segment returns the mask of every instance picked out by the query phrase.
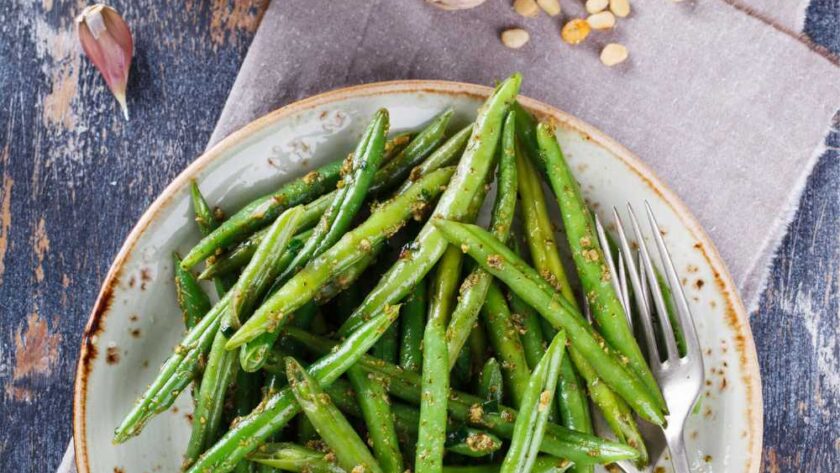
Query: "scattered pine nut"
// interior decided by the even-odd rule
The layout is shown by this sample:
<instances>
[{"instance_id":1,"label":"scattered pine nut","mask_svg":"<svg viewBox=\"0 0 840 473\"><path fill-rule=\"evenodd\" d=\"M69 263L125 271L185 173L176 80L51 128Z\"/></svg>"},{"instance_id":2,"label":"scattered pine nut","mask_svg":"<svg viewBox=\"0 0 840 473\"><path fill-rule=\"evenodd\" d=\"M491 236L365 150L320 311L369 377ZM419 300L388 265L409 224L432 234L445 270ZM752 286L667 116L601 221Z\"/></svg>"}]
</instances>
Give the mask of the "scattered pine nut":
<instances>
[{"instance_id":1,"label":"scattered pine nut","mask_svg":"<svg viewBox=\"0 0 840 473\"><path fill-rule=\"evenodd\" d=\"M626 17L630 14L630 9L631 11L629 0L609 0L609 5L610 9L616 16L621 18Z\"/></svg>"},{"instance_id":2,"label":"scattered pine nut","mask_svg":"<svg viewBox=\"0 0 840 473\"><path fill-rule=\"evenodd\" d=\"M516 12L522 16L527 17L533 17L539 15L539 7L535 0L514 0L513 7Z\"/></svg>"},{"instance_id":3,"label":"scattered pine nut","mask_svg":"<svg viewBox=\"0 0 840 473\"><path fill-rule=\"evenodd\" d=\"M562 27L561 34L562 39L569 44L574 45L581 43L589 34L591 30L589 23L583 19L577 18L568 22Z\"/></svg>"},{"instance_id":4,"label":"scattered pine nut","mask_svg":"<svg viewBox=\"0 0 840 473\"><path fill-rule=\"evenodd\" d=\"M561 7L558 0L536 0L539 7L546 13L550 16L558 16L561 12Z\"/></svg>"},{"instance_id":5,"label":"scattered pine nut","mask_svg":"<svg viewBox=\"0 0 840 473\"><path fill-rule=\"evenodd\" d=\"M614 66L626 60L628 56L628 50L624 45L617 43L608 43L601 52L600 58L601 62L607 66Z\"/></svg>"},{"instance_id":6,"label":"scattered pine nut","mask_svg":"<svg viewBox=\"0 0 840 473\"><path fill-rule=\"evenodd\" d=\"M609 5L609 0L587 0L585 5L587 13L594 14L600 12L606 9Z\"/></svg>"},{"instance_id":7,"label":"scattered pine nut","mask_svg":"<svg viewBox=\"0 0 840 473\"><path fill-rule=\"evenodd\" d=\"M586 19L591 28L595 30L601 30L610 29L615 26L616 20L614 14L609 11L604 11L591 15Z\"/></svg>"},{"instance_id":8,"label":"scattered pine nut","mask_svg":"<svg viewBox=\"0 0 840 473\"><path fill-rule=\"evenodd\" d=\"M529 33L525 30L520 28L513 28L503 31L501 34L501 42L507 47L513 49L518 49L525 45L530 39Z\"/></svg>"}]
</instances>

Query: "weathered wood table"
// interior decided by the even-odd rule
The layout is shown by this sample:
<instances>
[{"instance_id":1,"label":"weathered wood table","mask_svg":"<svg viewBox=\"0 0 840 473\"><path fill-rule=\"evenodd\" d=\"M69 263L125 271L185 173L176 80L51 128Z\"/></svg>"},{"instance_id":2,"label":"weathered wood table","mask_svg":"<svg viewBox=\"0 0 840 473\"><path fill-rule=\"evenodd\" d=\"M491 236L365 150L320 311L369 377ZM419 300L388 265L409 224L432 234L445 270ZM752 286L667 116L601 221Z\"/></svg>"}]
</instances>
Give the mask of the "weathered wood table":
<instances>
[{"instance_id":1,"label":"weathered wood table","mask_svg":"<svg viewBox=\"0 0 840 473\"><path fill-rule=\"evenodd\" d=\"M132 23L137 49L129 89L130 122L125 122L92 66L79 55L71 18L85 2L62 0L22 1L3 1L0 23L0 351L0 472L53 472L59 463L71 434L72 387L80 334L105 273L131 227L158 193L203 149L265 7L262 0L229 0L168 2L164 0L113 1ZM760 357L765 405L764 471L794 471L834 472L840 457L840 373L840 348L837 337L840 313L840 135L835 133L803 196L799 210L773 268L771 282L751 323ZM840 55L840 4L835 0L812 0L804 32L813 40Z\"/></svg>"}]
</instances>

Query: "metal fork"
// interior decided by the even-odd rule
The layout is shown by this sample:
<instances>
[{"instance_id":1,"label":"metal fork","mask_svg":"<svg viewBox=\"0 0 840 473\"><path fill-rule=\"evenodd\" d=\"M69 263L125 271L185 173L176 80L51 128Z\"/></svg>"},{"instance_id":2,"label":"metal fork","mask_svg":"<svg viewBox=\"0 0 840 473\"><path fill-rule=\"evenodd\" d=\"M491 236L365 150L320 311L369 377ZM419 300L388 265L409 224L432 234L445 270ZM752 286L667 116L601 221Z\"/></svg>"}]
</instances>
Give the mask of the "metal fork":
<instances>
[{"instance_id":1,"label":"metal fork","mask_svg":"<svg viewBox=\"0 0 840 473\"><path fill-rule=\"evenodd\" d=\"M638 267L624 229L624 225L616 208L613 212L620 247L617 266L608 250L609 244L604 229L596 215L595 221L598 238L605 251L606 262L613 277L611 281L620 299L632 328L629 291L632 287L648 353L649 365L661 388L669 410L666 427L660 430L648 425L639 425L648 447L651 467L655 465L666 444L671 453L671 459L675 473L690 473L683 435L684 425L702 389L704 381L704 370L701 350L692 315L671 257L663 240L662 233L649 204L645 201L645 209L666 282L675 304L675 321L669 317L659 280L639 222L631 205L627 205L630 222L638 244ZM662 335L664 347L660 347L656 339L653 326L654 311L651 306L651 296ZM632 473L640 471L630 462L619 462L619 466L627 473ZM684 339L684 353L680 352L679 344L675 335L675 327ZM664 356L659 352L664 348Z\"/></svg>"}]
</instances>

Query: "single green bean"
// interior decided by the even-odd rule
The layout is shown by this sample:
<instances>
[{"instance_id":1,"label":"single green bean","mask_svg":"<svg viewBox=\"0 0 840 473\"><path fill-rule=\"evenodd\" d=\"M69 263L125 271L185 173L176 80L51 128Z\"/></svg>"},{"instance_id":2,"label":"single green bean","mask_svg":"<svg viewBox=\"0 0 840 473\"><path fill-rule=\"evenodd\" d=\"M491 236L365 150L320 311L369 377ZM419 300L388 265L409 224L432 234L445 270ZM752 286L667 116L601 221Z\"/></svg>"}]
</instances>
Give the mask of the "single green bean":
<instances>
[{"instance_id":1,"label":"single green bean","mask_svg":"<svg viewBox=\"0 0 840 473\"><path fill-rule=\"evenodd\" d=\"M472 132L473 125L470 124L452 136L438 148L421 163L413 168L405 181L398 189L397 194L405 191L410 185L421 177L439 168L455 164L456 160L464 149Z\"/></svg>"},{"instance_id":2,"label":"single green bean","mask_svg":"<svg viewBox=\"0 0 840 473\"><path fill-rule=\"evenodd\" d=\"M390 362L397 362L399 355L399 337L400 339L399 327L400 323L394 323L386 332L372 350L372 355Z\"/></svg>"},{"instance_id":3,"label":"single green bean","mask_svg":"<svg viewBox=\"0 0 840 473\"><path fill-rule=\"evenodd\" d=\"M361 408L376 459L385 473L403 473L404 469L403 457L400 451L389 399L382 377L369 373L357 365L348 370L347 374L356 394L356 400Z\"/></svg>"},{"instance_id":4,"label":"single green bean","mask_svg":"<svg viewBox=\"0 0 840 473\"><path fill-rule=\"evenodd\" d=\"M562 150L556 140L554 128L544 123L537 126L537 139L540 151L540 157L546 169L546 175L560 207L566 233L579 278L593 314L606 341L629 361L629 366L642 381L660 408L667 411L664 399L628 324L620 300L609 280L611 276L605 264L604 254L595 232L594 223L580 191L579 186L563 156Z\"/></svg>"},{"instance_id":5,"label":"single green bean","mask_svg":"<svg viewBox=\"0 0 840 473\"><path fill-rule=\"evenodd\" d=\"M422 342L427 310L427 287L425 279L420 279L403 306L403 312L400 325L401 329L400 360L400 366L407 370L419 372L422 366Z\"/></svg>"},{"instance_id":6,"label":"single green bean","mask_svg":"<svg viewBox=\"0 0 840 473\"><path fill-rule=\"evenodd\" d=\"M514 428L514 432L510 447L501 467L501 473L516 473L526 471L531 471L544 436L549 414L560 372L560 362L563 357L566 340L565 332L561 330L551 343L544 356L534 370L525 392L520 410L522 414L517 418Z\"/></svg>"},{"instance_id":7,"label":"single green bean","mask_svg":"<svg viewBox=\"0 0 840 473\"><path fill-rule=\"evenodd\" d=\"M502 143L497 176L497 191L490 226L494 235L504 242L508 238L513 219L516 204L517 186L517 173L515 161L515 117L513 113L507 113L502 134ZM456 360L477 320L492 279L490 275L481 268L475 268L465 279L460 291L460 298L452 314L451 321L447 329L447 336L450 365Z\"/></svg>"},{"instance_id":8,"label":"single green bean","mask_svg":"<svg viewBox=\"0 0 840 473\"><path fill-rule=\"evenodd\" d=\"M333 247L313 260L272 295L232 337L228 344L229 349L233 348L253 339L263 333L277 331L286 323L286 315L314 297L320 287L335 274L339 274L363 258L376 246L398 230L416 211L432 201L452 175L452 168L444 168L430 174L420 180L406 192L395 197L381 206L363 223L343 236Z\"/></svg>"},{"instance_id":9,"label":"single green bean","mask_svg":"<svg viewBox=\"0 0 840 473\"><path fill-rule=\"evenodd\" d=\"M443 460L447 417L446 404L449 391L448 360L448 352L446 346L446 329L447 319L454 301L454 297L460 275L461 253L456 247L450 247L444 254L439 263L430 286L430 295L429 314L423 338L422 391L422 399L420 407L420 419L415 464L415 473L432 473L440 470Z\"/></svg>"},{"instance_id":10,"label":"single green bean","mask_svg":"<svg viewBox=\"0 0 840 473\"><path fill-rule=\"evenodd\" d=\"M290 387L303 412L312 423L316 430L335 455L338 465L349 471L361 466L363 471L382 473L381 469L365 443L359 436L347 420L329 399L318 382L293 358L289 357L286 360L286 369Z\"/></svg>"},{"instance_id":11,"label":"single green bean","mask_svg":"<svg viewBox=\"0 0 840 473\"><path fill-rule=\"evenodd\" d=\"M217 209L213 211L202 194L195 180L191 181L191 199L197 225L202 236L206 236L218 227L222 219L221 211ZM231 287L234 281L228 279L216 278L214 283L217 293L220 297Z\"/></svg>"},{"instance_id":12,"label":"single green bean","mask_svg":"<svg viewBox=\"0 0 840 473\"><path fill-rule=\"evenodd\" d=\"M178 304L182 312L187 329L192 329L201 318L210 310L212 306L209 298L191 272L180 267L180 257L175 253L173 253L173 262L175 270L175 287Z\"/></svg>"},{"instance_id":13,"label":"single green bean","mask_svg":"<svg viewBox=\"0 0 840 473\"><path fill-rule=\"evenodd\" d=\"M186 472L189 473L227 473L248 454L260 446L271 435L287 424L301 410L291 390L287 388L279 391L259 405L250 415L241 419ZM323 386L328 386L358 361L361 356L374 345L384 331L398 316L400 306L389 306L382 314L373 318L348 337L334 350L308 367L307 372Z\"/></svg>"},{"instance_id":14,"label":"single green bean","mask_svg":"<svg viewBox=\"0 0 840 473\"><path fill-rule=\"evenodd\" d=\"M470 140L453 177L440 199L430 220L442 218L459 220L469 215L471 203L474 197L483 191L486 178L492 166L494 153L501 134L502 122L519 89L521 74L514 74L500 84L479 111ZM414 286L436 264L448 245L435 226L427 222L414 242L396 264L389 270L341 328L339 333L346 334L383 307L403 299Z\"/></svg>"},{"instance_id":15,"label":"single green bean","mask_svg":"<svg viewBox=\"0 0 840 473\"><path fill-rule=\"evenodd\" d=\"M624 459L636 459L639 453L631 447L599 438L592 435L577 432L555 424L549 424L541 449L545 453L559 457L586 463L609 463ZM500 437L510 439L512 435L517 412L507 407L487 403L480 397L451 389L447 406L451 418L479 428L484 428ZM387 387L392 396L413 404L421 403L422 385L422 378L419 374L404 370L399 367L370 356L362 356L358 363L370 372L377 373L387 378ZM305 346L316 353L330 353L336 342L290 327L287 332L290 337L300 341Z\"/></svg>"},{"instance_id":16,"label":"single green bean","mask_svg":"<svg viewBox=\"0 0 840 473\"><path fill-rule=\"evenodd\" d=\"M663 413L655 398L633 372L626 367L622 359L605 344L602 338L586 321L570 302L554 291L552 287L503 244L478 226L450 221L436 220L435 224L450 241L468 252L472 258L493 275L501 280L532 307L536 309L557 328L565 329L574 348L579 350L591 363L600 377L617 393L643 418L657 425L662 425L665 421Z\"/></svg>"},{"instance_id":17,"label":"single green bean","mask_svg":"<svg viewBox=\"0 0 840 473\"><path fill-rule=\"evenodd\" d=\"M259 373L249 373L239 370L236 377L236 384L234 396L234 412L237 417L245 416L250 413L255 406L259 403L260 386L262 381ZM237 463L234 473L253 473L256 469L256 465L250 462L244 460Z\"/></svg>"},{"instance_id":18,"label":"single green bean","mask_svg":"<svg viewBox=\"0 0 840 473\"><path fill-rule=\"evenodd\" d=\"M500 364L496 359L491 357L487 361L482 369L480 376L480 380L478 394L486 401L502 402L503 386L504 386Z\"/></svg>"},{"instance_id":19,"label":"single green bean","mask_svg":"<svg viewBox=\"0 0 840 473\"><path fill-rule=\"evenodd\" d=\"M382 179L378 179L371 187L371 192L377 193L405 180L412 168L422 161L439 145L443 138L448 124L454 112L450 108L439 115L427 126L398 154L382 167Z\"/></svg>"},{"instance_id":20,"label":"single green bean","mask_svg":"<svg viewBox=\"0 0 840 473\"><path fill-rule=\"evenodd\" d=\"M519 332L513 320L503 294L497 284L493 282L488 290L486 300L482 310L482 315L490 342L495 352L501 361L501 366L505 379L505 385L509 392L513 407L519 409L528 385L528 381L531 375L523 347L519 336Z\"/></svg>"},{"instance_id":21,"label":"single green bean","mask_svg":"<svg viewBox=\"0 0 840 473\"><path fill-rule=\"evenodd\" d=\"M327 459L327 454L292 443L274 443L267 444L248 456L249 460L281 470L300 473L346 473L346 470Z\"/></svg>"}]
</instances>

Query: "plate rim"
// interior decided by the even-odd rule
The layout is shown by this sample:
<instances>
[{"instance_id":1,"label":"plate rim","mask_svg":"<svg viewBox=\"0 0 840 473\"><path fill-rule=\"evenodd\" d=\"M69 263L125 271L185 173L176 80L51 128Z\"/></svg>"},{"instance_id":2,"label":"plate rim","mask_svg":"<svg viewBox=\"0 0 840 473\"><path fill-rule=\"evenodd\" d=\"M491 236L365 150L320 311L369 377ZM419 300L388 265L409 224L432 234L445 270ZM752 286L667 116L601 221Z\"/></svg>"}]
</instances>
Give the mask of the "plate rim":
<instances>
[{"instance_id":1,"label":"plate rim","mask_svg":"<svg viewBox=\"0 0 840 473\"><path fill-rule=\"evenodd\" d=\"M199 172L231 149L243 143L262 130L292 115L316 107L353 98L402 93L427 93L469 96L479 99L487 97L494 88L463 82L436 80L398 80L363 84L340 88L308 97L276 109L252 121L229 135L194 160L170 182L149 206L128 234L108 270L81 336L81 347L77 364L73 390L73 437L76 468L79 473L89 473L86 424L86 396L91 364L96 355L96 339L109 312L115 286L125 263L140 237L161 211ZM749 316L727 267L710 237L680 198L636 155L601 130L562 110L535 99L520 95L518 99L524 107L542 117L551 118L561 126L574 130L594 141L608 151L644 180L651 189L658 194L702 245L702 255L717 274L716 281L727 304L726 321L739 338L740 362L749 380L747 387L748 432L752 434L748 444L750 449L747 466L748 473L758 473L763 443L763 411L762 384L755 345L749 322Z\"/></svg>"}]
</instances>

